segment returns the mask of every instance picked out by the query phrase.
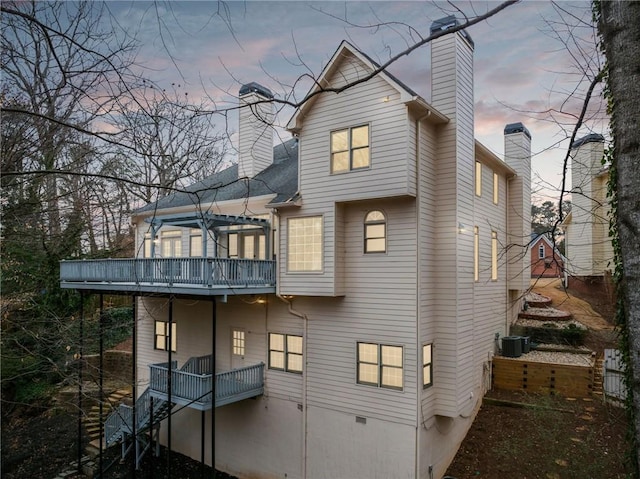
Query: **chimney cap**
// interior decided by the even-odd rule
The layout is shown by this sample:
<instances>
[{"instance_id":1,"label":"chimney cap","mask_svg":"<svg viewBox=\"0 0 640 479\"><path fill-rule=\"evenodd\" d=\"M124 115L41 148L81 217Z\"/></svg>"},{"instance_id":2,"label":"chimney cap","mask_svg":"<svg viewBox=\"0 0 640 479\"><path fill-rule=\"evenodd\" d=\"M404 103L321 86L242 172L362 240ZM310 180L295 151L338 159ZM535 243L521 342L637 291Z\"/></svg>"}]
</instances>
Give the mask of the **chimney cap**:
<instances>
[{"instance_id":1,"label":"chimney cap","mask_svg":"<svg viewBox=\"0 0 640 479\"><path fill-rule=\"evenodd\" d=\"M523 133L530 139L531 139L531 135L528 129L520 122L516 122L518 123L511 123L506 125L504 129L504 135L512 134L517 133Z\"/></svg>"},{"instance_id":2,"label":"chimney cap","mask_svg":"<svg viewBox=\"0 0 640 479\"><path fill-rule=\"evenodd\" d=\"M437 33L441 31L445 31L457 26L460 24L454 14L434 21L433 22L430 28L430 34L432 35ZM474 47L474 43L471 37L466 30L461 30L460 33L465 37L472 47Z\"/></svg>"},{"instance_id":3,"label":"chimney cap","mask_svg":"<svg viewBox=\"0 0 640 479\"><path fill-rule=\"evenodd\" d=\"M587 143L592 142L604 142L604 137L600 134L591 133L579 139L574 141L571 146L571 150L579 147Z\"/></svg>"},{"instance_id":4,"label":"chimney cap","mask_svg":"<svg viewBox=\"0 0 640 479\"><path fill-rule=\"evenodd\" d=\"M239 91L239 95L242 96L251 93L256 93L268 99L273 99L274 97L273 93L267 88L261 85L256 82L252 82L242 85Z\"/></svg>"}]
</instances>

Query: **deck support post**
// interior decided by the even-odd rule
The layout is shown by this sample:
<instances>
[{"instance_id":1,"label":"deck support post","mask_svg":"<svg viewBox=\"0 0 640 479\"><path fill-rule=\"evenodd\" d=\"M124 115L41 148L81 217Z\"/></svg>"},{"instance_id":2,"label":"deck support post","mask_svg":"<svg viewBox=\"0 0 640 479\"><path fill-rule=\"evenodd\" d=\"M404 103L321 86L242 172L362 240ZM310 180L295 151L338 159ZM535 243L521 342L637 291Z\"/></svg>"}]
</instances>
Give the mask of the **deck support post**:
<instances>
[{"instance_id":1,"label":"deck support post","mask_svg":"<svg viewBox=\"0 0 640 479\"><path fill-rule=\"evenodd\" d=\"M215 295L212 299L212 349L211 360L212 386L211 398L213 407L211 409L211 461L212 473L215 477L215 414L216 384L216 338L217 316L217 309L216 298Z\"/></svg>"},{"instance_id":2,"label":"deck support post","mask_svg":"<svg viewBox=\"0 0 640 479\"><path fill-rule=\"evenodd\" d=\"M137 326L136 296L135 293L132 297L132 314L133 318L132 331L132 394L133 401L132 406L132 435L135 446L138 444L137 431L137 420L136 409L137 391L136 387L137 379L136 375L137 367L137 344L136 340ZM131 461L130 470L131 477L135 477L136 460ZM136 451L133 452L137 455Z\"/></svg>"},{"instance_id":3,"label":"deck support post","mask_svg":"<svg viewBox=\"0 0 640 479\"><path fill-rule=\"evenodd\" d=\"M77 441L78 439L77 454L77 469L80 474L82 471L82 466L81 462L82 456L82 420L83 416L82 403L83 369L83 339L84 333L83 329L84 325L84 295L83 291L80 291L80 315L79 338L79 348L77 360L78 370L78 434Z\"/></svg>"},{"instance_id":4,"label":"deck support post","mask_svg":"<svg viewBox=\"0 0 640 479\"><path fill-rule=\"evenodd\" d=\"M171 411L172 397L172 362L173 328L173 310L174 296L170 294L169 299L168 322L168 342L167 346L168 354L167 400L170 410L167 419L167 425L168 429L167 438L167 477L171 477L171 446L172 424L172 415Z\"/></svg>"},{"instance_id":5,"label":"deck support post","mask_svg":"<svg viewBox=\"0 0 640 479\"><path fill-rule=\"evenodd\" d=\"M99 441L99 470L101 479L103 476L103 448L104 432L103 415L104 393L103 385L104 373L104 360L103 362L104 344L103 332L104 326L104 314L103 316L104 300L103 293L100 293L99 300L99 432L100 436Z\"/></svg>"},{"instance_id":6,"label":"deck support post","mask_svg":"<svg viewBox=\"0 0 640 479\"><path fill-rule=\"evenodd\" d=\"M203 409L201 412L201 464L200 471L201 471L200 475L201 479L204 479L205 475L205 412Z\"/></svg>"}]
</instances>

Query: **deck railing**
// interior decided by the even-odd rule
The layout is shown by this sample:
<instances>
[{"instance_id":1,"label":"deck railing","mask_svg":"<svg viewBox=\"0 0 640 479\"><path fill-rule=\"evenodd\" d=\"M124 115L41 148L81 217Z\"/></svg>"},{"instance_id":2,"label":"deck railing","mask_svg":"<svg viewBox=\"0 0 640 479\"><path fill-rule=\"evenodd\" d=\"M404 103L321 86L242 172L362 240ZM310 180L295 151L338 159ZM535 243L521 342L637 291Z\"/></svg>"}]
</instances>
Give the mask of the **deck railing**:
<instances>
[{"instance_id":1,"label":"deck railing","mask_svg":"<svg viewBox=\"0 0 640 479\"><path fill-rule=\"evenodd\" d=\"M192 358L179 370L173 367L171 371L171 401L200 409L207 409L213 406L211 397L213 375L211 371L211 356L205 356L196 358ZM257 395L262 394L264 386L264 363L221 373L215 374L215 407ZM152 393L159 394L164 398L168 398L168 372L167 363L150 365L150 389Z\"/></svg>"},{"instance_id":2,"label":"deck railing","mask_svg":"<svg viewBox=\"0 0 640 479\"><path fill-rule=\"evenodd\" d=\"M199 285L207 287L224 286L262 286L275 284L275 261L267 260L216 258L193 258L149 258L82 260L68 260L60 262L60 282L97 282L120 283L180 284Z\"/></svg>"}]
</instances>

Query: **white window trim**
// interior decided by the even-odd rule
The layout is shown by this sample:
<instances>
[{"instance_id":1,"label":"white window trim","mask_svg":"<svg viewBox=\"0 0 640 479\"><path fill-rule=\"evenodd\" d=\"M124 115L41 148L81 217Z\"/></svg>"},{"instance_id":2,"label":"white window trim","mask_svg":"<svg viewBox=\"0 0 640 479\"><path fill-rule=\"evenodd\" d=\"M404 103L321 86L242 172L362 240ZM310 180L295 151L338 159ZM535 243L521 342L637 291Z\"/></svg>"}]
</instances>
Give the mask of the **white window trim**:
<instances>
[{"instance_id":1,"label":"white window trim","mask_svg":"<svg viewBox=\"0 0 640 479\"><path fill-rule=\"evenodd\" d=\"M540 244L538 248L538 258L540 259L544 259L545 257L545 253L546 253L544 244Z\"/></svg>"},{"instance_id":2,"label":"white window trim","mask_svg":"<svg viewBox=\"0 0 640 479\"><path fill-rule=\"evenodd\" d=\"M287 218L286 259L286 272L289 274L322 274L324 271L324 244L325 239L324 230L324 215L311 215L307 216L293 217ZM306 270L296 269L291 269L291 249L292 245L291 240L291 221L307 219L312 218L319 219L320 223L320 256L319 261L320 265L319 269L310 269Z\"/></svg>"}]
</instances>

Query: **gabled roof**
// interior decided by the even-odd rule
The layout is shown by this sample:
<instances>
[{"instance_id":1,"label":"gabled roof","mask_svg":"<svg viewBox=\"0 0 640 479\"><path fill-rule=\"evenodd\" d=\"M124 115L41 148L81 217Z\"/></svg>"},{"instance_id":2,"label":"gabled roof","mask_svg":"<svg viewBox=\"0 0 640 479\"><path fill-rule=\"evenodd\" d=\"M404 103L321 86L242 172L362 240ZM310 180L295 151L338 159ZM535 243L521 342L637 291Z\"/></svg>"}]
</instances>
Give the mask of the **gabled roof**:
<instances>
[{"instance_id":1,"label":"gabled roof","mask_svg":"<svg viewBox=\"0 0 640 479\"><path fill-rule=\"evenodd\" d=\"M566 258L553 244L546 234L531 233L531 240L529 245L532 249L536 243L541 239L550 248L554 251L554 253L558 255L563 262L567 262Z\"/></svg>"},{"instance_id":2,"label":"gabled roof","mask_svg":"<svg viewBox=\"0 0 640 479\"><path fill-rule=\"evenodd\" d=\"M244 178L238 179L238 165L236 164L187 187L185 191L173 193L153 203L148 204L133 213L137 215L164 209L226 201L273 194L280 203L296 195L298 188L298 141L294 138L274 147L273 152L274 158L272 164L252 178Z\"/></svg>"},{"instance_id":3,"label":"gabled roof","mask_svg":"<svg viewBox=\"0 0 640 479\"><path fill-rule=\"evenodd\" d=\"M349 54L355 57L373 71L381 67L367 55L353 46L348 42L343 40L327 64L306 96L311 98L298 108L287 124L287 128L291 131L298 131L301 127L302 122L307 113L314 103L318 96L318 92L328 86L328 80L339 68L343 61ZM433 116L432 121L440 123L445 123L449 121L447 117L436 110L430 105L414 91L390 73L384 70L377 75L384 80L391 86L399 92L401 101L408 103L413 103L428 112Z\"/></svg>"}]
</instances>

